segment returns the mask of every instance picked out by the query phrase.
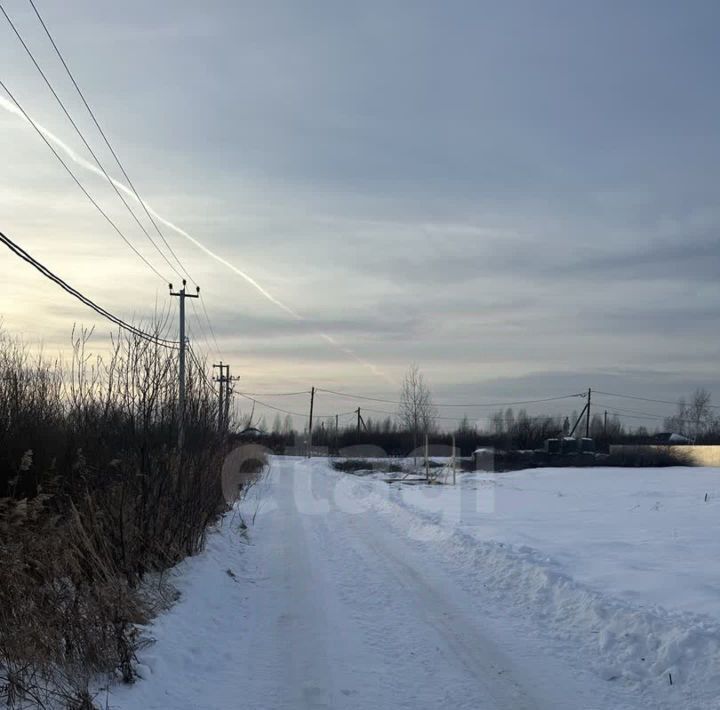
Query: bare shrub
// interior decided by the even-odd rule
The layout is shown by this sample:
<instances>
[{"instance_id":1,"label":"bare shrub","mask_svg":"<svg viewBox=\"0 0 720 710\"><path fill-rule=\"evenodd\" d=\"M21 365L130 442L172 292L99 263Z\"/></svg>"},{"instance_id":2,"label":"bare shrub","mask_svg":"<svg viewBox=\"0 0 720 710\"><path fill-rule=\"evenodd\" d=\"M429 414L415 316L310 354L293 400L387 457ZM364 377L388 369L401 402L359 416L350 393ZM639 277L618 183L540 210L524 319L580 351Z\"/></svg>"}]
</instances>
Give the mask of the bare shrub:
<instances>
[{"instance_id":1,"label":"bare shrub","mask_svg":"<svg viewBox=\"0 0 720 710\"><path fill-rule=\"evenodd\" d=\"M114 338L110 357L103 359L88 354L90 331L73 331L73 355L69 364L33 355L21 344L0 333L0 557L0 697L9 705L94 707L88 688L92 679L100 673L132 681L134 656L139 644L135 626L148 618L152 605L140 588L146 575L166 569L202 548L207 527L226 509L219 472L228 444L216 434L217 404L193 362L188 369L185 447L181 456L176 447L178 429L176 352L123 332Z\"/></svg>"}]
</instances>

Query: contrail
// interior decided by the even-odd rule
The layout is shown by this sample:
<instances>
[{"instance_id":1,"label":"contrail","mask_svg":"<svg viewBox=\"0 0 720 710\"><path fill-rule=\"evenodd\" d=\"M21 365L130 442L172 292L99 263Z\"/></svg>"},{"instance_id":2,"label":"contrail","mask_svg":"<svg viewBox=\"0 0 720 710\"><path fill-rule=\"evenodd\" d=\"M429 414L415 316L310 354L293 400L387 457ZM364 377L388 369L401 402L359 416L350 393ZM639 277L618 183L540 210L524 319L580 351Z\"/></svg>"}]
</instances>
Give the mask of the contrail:
<instances>
[{"instance_id":1,"label":"contrail","mask_svg":"<svg viewBox=\"0 0 720 710\"><path fill-rule=\"evenodd\" d=\"M110 181L120 190L137 202L141 202L153 216L165 226L188 240L207 255L239 276L259 292L266 299L298 321L306 321L306 318L278 299L248 274L203 244L187 232L158 213L146 201L141 201L130 187L112 177L107 177L98 167L81 156L50 131L32 119L29 120L17 106L3 97L0 97L0 107L29 124L30 122L51 142L76 164L106 181ZM391 384L395 384L389 376L371 363L365 361L352 350L339 344L332 336L319 331L318 335L334 347L344 353L369 370L375 375L383 378Z\"/></svg>"}]
</instances>

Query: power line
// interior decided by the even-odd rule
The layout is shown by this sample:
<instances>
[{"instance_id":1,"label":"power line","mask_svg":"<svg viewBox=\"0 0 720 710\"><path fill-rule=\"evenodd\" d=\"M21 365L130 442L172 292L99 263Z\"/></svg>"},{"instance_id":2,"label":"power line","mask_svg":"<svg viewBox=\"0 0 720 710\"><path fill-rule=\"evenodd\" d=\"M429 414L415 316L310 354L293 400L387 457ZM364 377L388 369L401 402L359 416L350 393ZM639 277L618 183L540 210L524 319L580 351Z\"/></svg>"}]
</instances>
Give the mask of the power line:
<instances>
[{"instance_id":1,"label":"power line","mask_svg":"<svg viewBox=\"0 0 720 710\"><path fill-rule=\"evenodd\" d=\"M657 418L668 418L663 415L658 415L657 413L653 413L637 410L620 407L604 402L595 402L597 405L622 412L640 415Z\"/></svg>"},{"instance_id":2,"label":"power line","mask_svg":"<svg viewBox=\"0 0 720 710\"><path fill-rule=\"evenodd\" d=\"M392 404L400 404L399 401L385 399L345 393L322 388L315 388L319 392L323 392L350 399L369 401Z\"/></svg>"},{"instance_id":3,"label":"power line","mask_svg":"<svg viewBox=\"0 0 720 710\"><path fill-rule=\"evenodd\" d=\"M179 347L179 342L171 341L141 330L101 307L71 286L61 278L39 262L21 247L0 231L0 241L4 244L14 253L64 290L103 317L133 334L148 341L161 346L175 349Z\"/></svg>"},{"instance_id":4,"label":"power line","mask_svg":"<svg viewBox=\"0 0 720 710\"><path fill-rule=\"evenodd\" d=\"M163 337L167 337L174 328L174 320L176 320L179 314L177 309L178 308L174 300L175 299L171 299L171 304L168 309L167 314L165 318Z\"/></svg>"},{"instance_id":5,"label":"power line","mask_svg":"<svg viewBox=\"0 0 720 710\"><path fill-rule=\"evenodd\" d=\"M14 23L0 2L0 10L6 19L50 91L82 142L87 149L104 176L146 237L171 269L181 277L181 273L168 259L164 253L156 243L125 199L115 183L86 139L67 109L64 103L55 90L47 76L39 64Z\"/></svg>"},{"instance_id":6,"label":"power line","mask_svg":"<svg viewBox=\"0 0 720 710\"><path fill-rule=\"evenodd\" d=\"M141 198L133 183L90 106L76 80L33 0L28 0L65 70L95 125L116 162L134 195L153 225L156 231L184 274L190 280L196 284L166 238L144 202ZM173 269L180 275L173 265Z\"/></svg>"},{"instance_id":7,"label":"power line","mask_svg":"<svg viewBox=\"0 0 720 710\"><path fill-rule=\"evenodd\" d=\"M191 359L195 365L202 382L213 396L215 395L214 386L207 376L202 365L193 349L191 344L188 344L187 351L189 354Z\"/></svg>"},{"instance_id":8,"label":"power line","mask_svg":"<svg viewBox=\"0 0 720 710\"><path fill-rule=\"evenodd\" d=\"M305 413L294 412L280 408L274 406L261 401L254 398L245 394L237 392L240 396L259 405L266 407L269 409L294 416L309 418L309 414Z\"/></svg>"},{"instance_id":9,"label":"power line","mask_svg":"<svg viewBox=\"0 0 720 710\"><path fill-rule=\"evenodd\" d=\"M625 419L653 420L655 421L662 420L662 417L625 414L615 411L609 409L609 413L620 418Z\"/></svg>"},{"instance_id":10,"label":"power line","mask_svg":"<svg viewBox=\"0 0 720 710\"><path fill-rule=\"evenodd\" d=\"M203 340L208 348L209 350L210 346L209 341L206 333L198 314L197 310L195 306L194 301L190 301L192 311L195 321L199 335ZM193 329L193 334L195 332Z\"/></svg>"},{"instance_id":11,"label":"power line","mask_svg":"<svg viewBox=\"0 0 720 710\"><path fill-rule=\"evenodd\" d=\"M603 403L598 403L602 406L607 406L610 412L619 416L624 416L637 415L630 418L639 418L660 420L662 421L671 420L674 422L693 424L697 424L697 419L684 418L673 415L662 415L625 408L617 407L611 404ZM620 413L628 413L626 414L618 414Z\"/></svg>"},{"instance_id":12,"label":"power line","mask_svg":"<svg viewBox=\"0 0 720 710\"><path fill-rule=\"evenodd\" d=\"M397 417L399 416L397 412L387 411L389 410L383 410L371 408L363 407L362 411L374 413L379 414L385 414L392 417Z\"/></svg>"},{"instance_id":13,"label":"power line","mask_svg":"<svg viewBox=\"0 0 720 710\"><path fill-rule=\"evenodd\" d=\"M167 258L163 251L159 248L126 201L115 183L110 177L73 120L32 54L3 8L3 12L10 23L23 46L83 142L88 149L108 181L145 235L157 250L168 265L180 276L184 275L190 280L197 283L192 277L161 229L139 193L91 107L88 102L66 60L33 0L28 0L34 12L73 85L99 133L114 159L133 194L153 226L158 235L180 268L182 274ZM207 309L203 300L201 307L217 352L220 350Z\"/></svg>"},{"instance_id":14,"label":"power line","mask_svg":"<svg viewBox=\"0 0 720 710\"><path fill-rule=\"evenodd\" d=\"M598 390L593 390L594 393L615 397L650 402L655 403L666 404L674 406L678 405L678 401L670 401L623 394L616 393L602 392ZM708 404L707 406L711 408L716 408L720 409L720 405L712 405Z\"/></svg>"},{"instance_id":15,"label":"power line","mask_svg":"<svg viewBox=\"0 0 720 710\"><path fill-rule=\"evenodd\" d=\"M272 405L257 399L245 393L235 392L240 396L261 406L267 407L268 409L293 416L309 418L309 414L291 411ZM354 411L350 412L345 412L322 414L316 414L316 418L328 418L338 416L345 416L357 413ZM309 394L309 392L305 392L301 394Z\"/></svg>"},{"instance_id":16,"label":"power line","mask_svg":"<svg viewBox=\"0 0 720 710\"><path fill-rule=\"evenodd\" d=\"M220 355L220 349L209 315L203 299L200 302L212 339L214 343L216 352Z\"/></svg>"},{"instance_id":17,"label":"power line","mask_svg":"<svg viewBox=\"0 0 720 710\"><path fill-rule=\"evenodd\" d=\"M562 400L572 398L581 397L585 397L586 393L576 393L567 395L552 397L530 400L507 402L481 403L439 403L433 402L434 407L464 407L468 408L475 407L501 407L531 404ZM403 403L398 400L393 400L340 392L322 388L316 388L316 391L323 392L351 399L362 400L399 405Z\"/></svg>"},{"instance_id":18,"label":"power line","mask_svg":"<svg viewBox=\"0 0 720 710\"><path fill-rule=\"evenodd\" d=\"M246 396L270 397L275 396L290 396L309 395L311 390L305 390L303 391L292 392L272 393L239 392L237 393Z\"/></svg>"},{"instance_id":19,"label":"power line","mask_svg":"<svg viewBox=\"0 0 720 710\"><path fill-rule=\"evenodd\" d=\"M63 159L58 153L35 122L30 117L23 107L8 88L4 82L0 78L0 85L19 109L25 118L32 126L86 197L100 213L127 245L158 277L167 283L167 280L127 238L115 223L90 194Z\"/></svg>"}]
</instances>

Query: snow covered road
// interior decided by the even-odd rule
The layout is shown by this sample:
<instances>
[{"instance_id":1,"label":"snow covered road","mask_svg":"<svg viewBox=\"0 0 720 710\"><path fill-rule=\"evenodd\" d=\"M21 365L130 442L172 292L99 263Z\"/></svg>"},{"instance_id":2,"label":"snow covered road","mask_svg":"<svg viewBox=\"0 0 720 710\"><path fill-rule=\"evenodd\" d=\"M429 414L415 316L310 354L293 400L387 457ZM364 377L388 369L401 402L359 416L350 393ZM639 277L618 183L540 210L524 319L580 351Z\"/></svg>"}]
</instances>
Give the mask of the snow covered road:
<instances>
[{"instance_id":1,"label":"snow covered road","mask_svg":"<svg viewBox=\"0 0 720 710\"><path fill-rule=\"evenodd\" d=\"M188 710L241 708L262 709L415 709L448 708L484 710L615 710L663 706L630 684L612 683L600 676L575 638L546 633L542 618L526 613L510 600L505 605L483 581L482 572L451 551L458 541L437 525L421 520L394 500L387 484L333 472L325 460L274 458L267 477L241 506L246 520L256 517L246 534L238 529L239 518L226 517L221 529L209 537L207 552L182 564L176 575L181 601L155 621L148 632L158 641L141 653L143 679L131 687L114 687L108 705L119 710L162 709ZM713 707L685 704L669 699L667 707Z\"/></svg>"}]
</instances>

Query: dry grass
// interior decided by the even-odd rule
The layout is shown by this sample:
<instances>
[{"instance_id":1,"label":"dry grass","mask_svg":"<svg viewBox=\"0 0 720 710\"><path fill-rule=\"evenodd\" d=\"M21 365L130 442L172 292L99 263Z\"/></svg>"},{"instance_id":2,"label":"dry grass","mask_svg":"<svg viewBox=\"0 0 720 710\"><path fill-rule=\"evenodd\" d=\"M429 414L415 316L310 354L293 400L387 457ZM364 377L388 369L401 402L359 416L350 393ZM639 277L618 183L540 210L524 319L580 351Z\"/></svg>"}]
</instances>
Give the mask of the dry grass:
<instances>
[{"instance_id":1,"label":"dry grass","mask_svg":"<svg viewBox=\"0 0 720 710\"><path fill-rule=\"evenodd\" d=\"M189 368L185 450L181 458L175 447L178 426L175 353L130 337L118 336L112 356L105 361L87 355L88 332L74 333L74 354L70 365L30 356L26 347L0 335L0 559L0 698L10 706L94 708L89 689L99 674L131 682L134 676L133 664L139 641L135 625L148 619L157 601L148 596L142 581L202 549L206 529L226 507L220 475L227 444L216 435L216 404L212 393L203 388L197 372Z\"/></svg>"}]
</instances>

